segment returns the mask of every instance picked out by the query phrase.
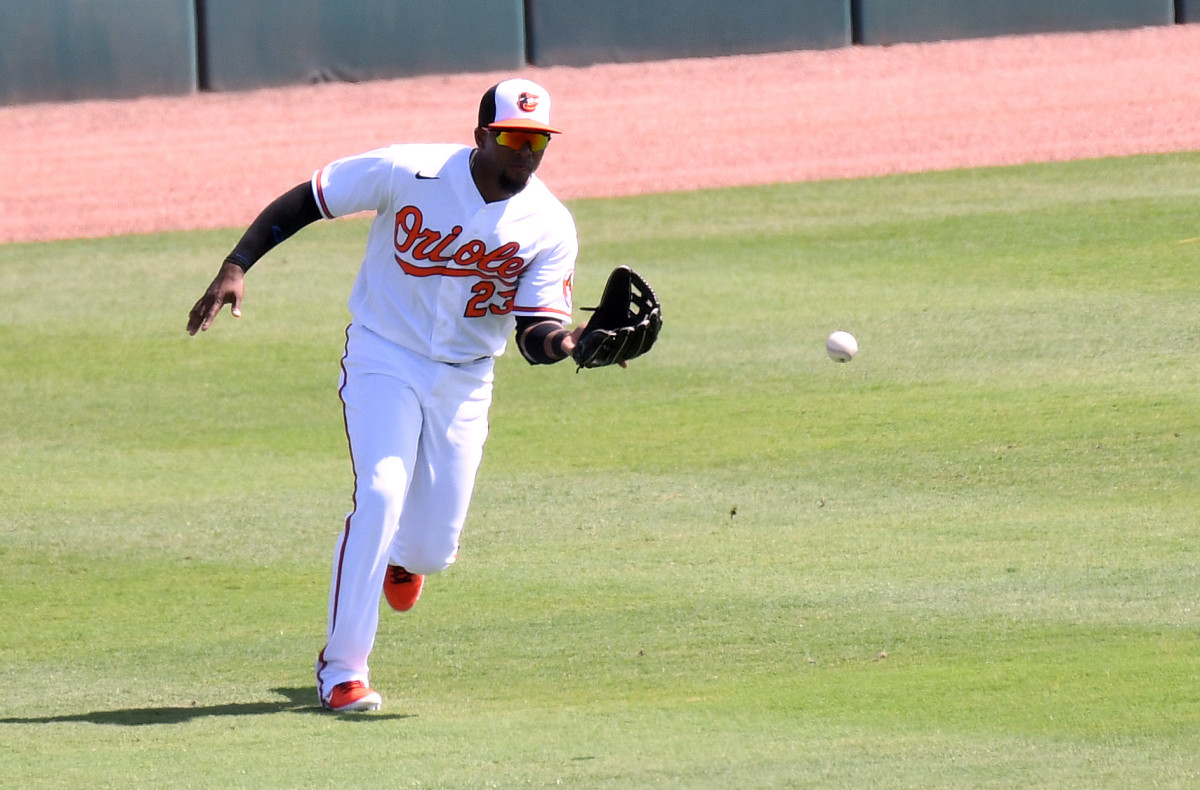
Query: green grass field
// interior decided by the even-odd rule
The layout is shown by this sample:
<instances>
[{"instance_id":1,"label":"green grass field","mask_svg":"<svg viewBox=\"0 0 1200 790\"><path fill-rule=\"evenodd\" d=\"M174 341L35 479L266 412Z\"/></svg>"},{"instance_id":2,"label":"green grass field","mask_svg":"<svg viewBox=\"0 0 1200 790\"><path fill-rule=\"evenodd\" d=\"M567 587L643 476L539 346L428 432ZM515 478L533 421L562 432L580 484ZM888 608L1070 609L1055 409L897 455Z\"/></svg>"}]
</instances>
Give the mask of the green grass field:
<instances>
[{"instance_id":1,"label":"green grass field","mask_svg":"<svg viewBox=\"0 0 1200 790\"><path fill-rule=\"evenodd\" d=\"M366 228L360 219L321 224L280 248L251 273L243 319L223 315L204 337L185 336L186 313L237 236L238 230L0 246L0 595L6 612L0 630L0 785L14 787L815 788L1192 788L1200 784L1200 366L1200 154L1184 154L573 203L582 239L576 304L593 304L610 266L628 262L652 280L665 305L665 333L653 353L625 370L530 369L514 352L501 360L489 444L458 566L432 580L412 614L384 613L371 669L385 708L375 715L336 717L317 709L311 664L323 641L329 560L349 502L350 475L335 389L349 292ZM837 327L856 333L862 352L847 366L825 359L823 338Z\"/></svg>"}]
</instances>

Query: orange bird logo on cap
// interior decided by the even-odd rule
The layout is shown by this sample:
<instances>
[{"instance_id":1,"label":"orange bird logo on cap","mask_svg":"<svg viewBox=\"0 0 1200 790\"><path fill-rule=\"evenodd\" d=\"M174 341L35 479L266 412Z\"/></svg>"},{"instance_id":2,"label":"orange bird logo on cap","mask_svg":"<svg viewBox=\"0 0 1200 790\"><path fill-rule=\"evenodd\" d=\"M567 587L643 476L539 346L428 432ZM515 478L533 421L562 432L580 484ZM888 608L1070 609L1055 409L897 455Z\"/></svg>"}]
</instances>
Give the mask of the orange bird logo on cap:
<instances>
[{"instance_id":1,"label":"orange bird logo on cap","mask_svg":"<svg viewBox=\"0 0 1200 790\"><path fill-rule=\"evenodd\" d=\"M536 94L532 94L528 92L523 92L518 96L517 104L518 108L524 112L532 112L536 110L539 98Z\"/></svg>"}]
</instances>

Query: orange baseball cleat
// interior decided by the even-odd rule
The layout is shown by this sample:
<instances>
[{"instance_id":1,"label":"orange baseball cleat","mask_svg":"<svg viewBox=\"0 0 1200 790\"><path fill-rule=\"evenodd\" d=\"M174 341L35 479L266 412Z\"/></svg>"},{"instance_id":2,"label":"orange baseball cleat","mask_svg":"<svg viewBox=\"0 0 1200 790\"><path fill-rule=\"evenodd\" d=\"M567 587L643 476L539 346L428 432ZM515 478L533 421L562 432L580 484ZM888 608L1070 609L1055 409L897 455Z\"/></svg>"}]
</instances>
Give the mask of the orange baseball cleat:
<instances>
[{"instance_id":1,"label":"orange baseball cleat","mask_svg":"<svg viewBox=\"0 0 1200 790\"><path fill-rule=\"evenodd\" d=\"M382 699L380 695L361 681L354 680L341 683L336 685L327 699L322 700L322 707L328 710L336 712L371 711L380 710Z\"/></svg>"},{"instance_id":2,"label":"orange baseball cleat","mask_svg":"<svg viewBox=\"0 0 1200 790\"><path fill-rule=\"evenodd\" d=\"M388 604L397 611L407 611L413 608L420 596L425 576L408 572L403 566L389 565L385 577L383 585L383 591Z\"/></svg>"}]
</instances>

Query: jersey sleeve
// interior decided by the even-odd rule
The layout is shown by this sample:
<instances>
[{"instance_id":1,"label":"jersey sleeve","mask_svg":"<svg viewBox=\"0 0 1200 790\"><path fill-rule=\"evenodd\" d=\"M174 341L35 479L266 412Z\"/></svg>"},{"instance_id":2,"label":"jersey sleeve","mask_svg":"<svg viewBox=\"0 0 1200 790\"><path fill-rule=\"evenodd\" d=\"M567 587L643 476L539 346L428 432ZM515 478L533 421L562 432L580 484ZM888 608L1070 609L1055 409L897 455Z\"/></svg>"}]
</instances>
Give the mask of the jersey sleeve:
<instances>
[{"instance_id":1,"label":"jersey sleeve","mask_svg":"<svg viewBox=\"0 0 1200 790\"><path fill-rule=\"evenodd\" d=\"M514 316L548 318L566 322L571 319L573 311L573 284L575 265L578 252L578 241L574 222L564 207L555 223L556 232L539 252L533 263L520 279L512 310Z\"/></svg>"},{"instance_id":2,"label":"jersey sleeve","mask_svg":"<svg viewBox=\"0 0 1200 790\"><path fill-rule=\"evenodd\" d=\"M363 211L383 212L388 205L395 164L391 148L381 148L361 154L342 158L330 163L314 173L312 180L313 193L323 217L329 219L344 216Z\"/></svg>"}]
</instances>

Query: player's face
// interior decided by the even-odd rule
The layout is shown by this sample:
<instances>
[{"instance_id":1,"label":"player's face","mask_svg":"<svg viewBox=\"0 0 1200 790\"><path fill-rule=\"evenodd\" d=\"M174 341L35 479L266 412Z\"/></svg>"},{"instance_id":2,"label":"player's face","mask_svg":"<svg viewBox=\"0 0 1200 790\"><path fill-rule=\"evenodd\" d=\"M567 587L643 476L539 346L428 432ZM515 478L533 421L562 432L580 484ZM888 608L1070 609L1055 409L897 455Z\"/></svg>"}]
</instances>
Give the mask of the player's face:
<instances>
[{"instance_id":1,"label":"player's face","mask_svg":"<svg viewBox=\"0 0 1200 790\"><path fill-rule=\"evenodd\" d=\"M478 164L492 172L502 190L514 195L523 189L540 165L550 138L548 134L532 132L501 131L482 129L477 131L476 140L480 152Z\"/></svg>"}]
</instances>

